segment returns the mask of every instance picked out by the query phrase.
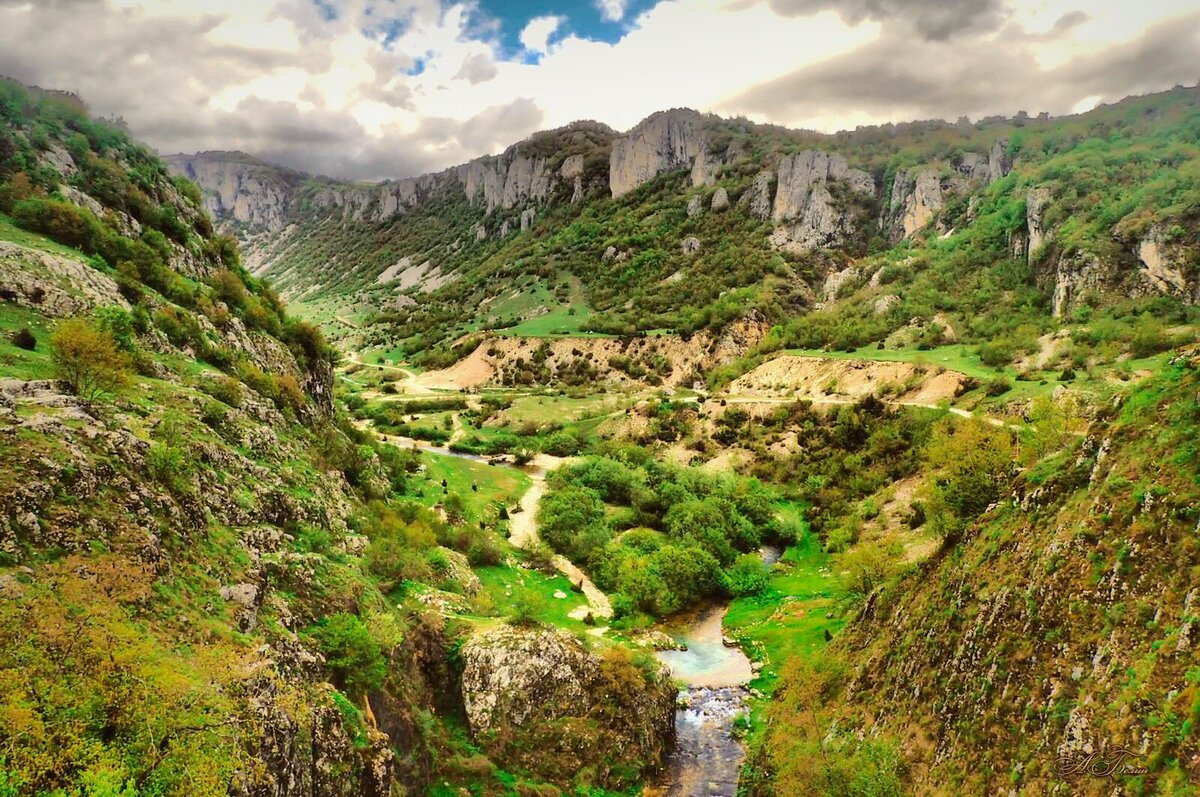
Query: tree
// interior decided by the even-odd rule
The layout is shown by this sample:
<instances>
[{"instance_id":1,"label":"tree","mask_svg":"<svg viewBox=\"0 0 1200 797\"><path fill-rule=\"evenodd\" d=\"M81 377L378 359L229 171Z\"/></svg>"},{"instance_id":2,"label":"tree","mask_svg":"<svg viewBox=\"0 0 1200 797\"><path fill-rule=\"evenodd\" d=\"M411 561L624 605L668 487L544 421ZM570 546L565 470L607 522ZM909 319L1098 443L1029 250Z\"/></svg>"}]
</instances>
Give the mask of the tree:
<instances>
[{"instance_id":1,"label":"tree","mask_svg":"<svg viewBox=\"0 0 1200 797\"><path fill-rule=\"evenodd\" d=\"M357 616L347 613L338 613L325 618L311 631L311 636L316 640L339 687L351 697L356 697L379 688L387 674L387 664L379 646L364 623Z\"/></svg>"},{"instance_id":2,"label":"tree","mask_svg":"<svg viewBox=\"0 0 1200 797\"><path fill-rule=\"evenodd\" d=\"M570 485L547 495L541 502L536 515L543 539L555 550L567 553L573 558L584 559L591 553L591 546L598 540L589 532L595 530L607 531L604 522L604 506L595 490ZM585 546L581 544L585 538L588 544L588 550L582 550Z\"/></svg>"},{"instance_id":3,"label":"tree","mask_svg":"<svg viewBox=\"0 0 1200 797\"><path fill-rule=\"evenodd\" d=\"M940 426L927 450L927 458L933 477L929 503L929 513L933 528L945 538L954 538L969 520L979 515L1001 496L1008 484L1015 467L1019 451L1012 432L974 419L963 422L946 421Z\"/></svg>"},{"instance_id":4,"label":"tree","mask_svg":"<svg viewBox=\"0 0 1200 797\"><path fill-rule=\"evenodd\" d=\"M755 595L762 593L767 587L769 580L769 570L758 554L750 553L738 557L725 573L725 587L730 594L736 597Z\"/></svg>"},{"instance_id":5,"label":"tree","mask_svg":"<svg viewBox=\"0 0 1200 797\"><path fill-rule=\"evenodd\" d=\"M131 358L121 350L112 334L85 319L75 318L61 322L51 337L52 360L58 377L66 383L72 392L87 401L94 401L117 393L128 385L133 366Z\"/></svg>"}]
</instances>

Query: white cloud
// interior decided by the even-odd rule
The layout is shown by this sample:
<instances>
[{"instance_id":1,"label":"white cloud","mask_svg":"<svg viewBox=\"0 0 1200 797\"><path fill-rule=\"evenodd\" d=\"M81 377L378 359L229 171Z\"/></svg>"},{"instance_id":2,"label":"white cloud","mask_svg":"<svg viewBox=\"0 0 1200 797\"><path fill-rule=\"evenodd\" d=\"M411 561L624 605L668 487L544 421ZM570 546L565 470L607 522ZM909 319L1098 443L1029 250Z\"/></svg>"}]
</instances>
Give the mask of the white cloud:
<instances>
[{"instance_id":1,"label":"white cloud","mask_svg":"<svg viewBox=\"0 0 1200 797\"><path fill-rule=\"evenodd\" d=\"M596 0L596 5L605 19L614 22L619 22L624 18L627 4L627 0Z\"/></svg>"},{"instance_id":2,"label":"white cloud","mask_svg":"<svg viewBox=\"0 0 1200 797\"><path fill-rule=\"evenodd\" d=\"M549 39L557 31L564 21L564 18L557 16L542 16L530 20L521 32L519 38L523 46L529 51L540 54L546 53L549 48Z\"/></svg>"},{"instance_id":3,"label":"white cloud","mask_svg":"<svg viewBox=\"0 0 1200 797\"><path fill-rule=\"evenodd\" d=\"M761 121L829 130L927 115L1026 110L1062 113L1116 93L1194 82L1196 74L1175 76L1177 62L1129 47L1158 22L1174 28L1171 55L1185 51L1192 28L1180 24L1196 0L1139 0L1137 4L1070 0L973 0L949 11L933 0L915 3L921 14L898 13L900 0L661 0L635 17L624 0L594 0L607 18L621 18L629 29L614 45L561 34L570 21L558 16L534 18L519 34L525 52L507 61L495 25L473 18L473 0L338 0L336 18L329 20L311 0L43 0L0 0L0 73L39 85L77 91L100 113L124 116L135 133L160 150L240 149L296 167L351 178L400 176L449 166L500 148L536 130L588 117L625 130L655 110L683 106L724 113L744 112ZM1068 75L1074 83L1048 81L1048 74Z\"/></svg>"}]
</instances>

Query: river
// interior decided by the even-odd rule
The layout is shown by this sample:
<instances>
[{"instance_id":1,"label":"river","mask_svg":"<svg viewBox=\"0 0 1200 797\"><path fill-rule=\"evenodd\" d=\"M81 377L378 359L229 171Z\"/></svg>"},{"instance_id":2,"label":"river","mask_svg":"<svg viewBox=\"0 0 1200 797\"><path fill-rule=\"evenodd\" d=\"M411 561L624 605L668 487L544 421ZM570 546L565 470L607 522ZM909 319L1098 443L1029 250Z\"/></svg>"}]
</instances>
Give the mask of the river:
<instances>
[{"instance_id":1,"label":"river","mask_svg":"<svg viewBox=\"0 0 1200 797\"><path fill-rule=\"evenodd\" d=\"M706 609L672 635L686 646L686 650L659 651L656 655L685 686L681 691L675 720L676 746L668 765L667 796L672 797L735 797L746 750L733 734L735 719L747 712L748 684L755 676L750 660L739 647L726 645L722 625L728 606L721 605ZM765 564L772 565L780 559L782 548L767 544L758 551Z\"/></svg>"},{"instance_id":2,"label":"river","mask_svg":"<svg viewBox=\"0 0 1200 797\"><path fill-rule=\"evenodd\" d=\"M716 606L705 611L675 638L688 647L682 651L661 651L657 655L668 667L675 678L687 684L681 691L675 721L677 740L668 764L669 784L667 795L671 797L732 797L736 794L740 770L745 754L743 746L733 736L734 721L745 712L748 693L745 686L754 676L750 661L739 648L726 646L722 640L722 623L726 610L726 606Z\"/></svg>"}]
</instances>

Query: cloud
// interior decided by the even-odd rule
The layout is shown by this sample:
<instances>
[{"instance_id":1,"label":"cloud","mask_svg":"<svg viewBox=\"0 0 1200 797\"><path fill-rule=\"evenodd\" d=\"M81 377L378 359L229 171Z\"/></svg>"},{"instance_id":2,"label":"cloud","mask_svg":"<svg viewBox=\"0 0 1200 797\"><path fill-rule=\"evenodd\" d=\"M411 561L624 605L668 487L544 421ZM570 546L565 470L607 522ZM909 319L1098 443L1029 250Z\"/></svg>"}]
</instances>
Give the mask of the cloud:
<instances>
[{"instance_id":1,"label":"cloud","mask_svg":"<svg viewBox=\"0 0 1200 797\"><path fill-rule=\"evenodd\" d=\"M549 39L559 28L565 20L558 16L542 16L530 20L521 32L519 39L522 45L532 53L545 54L549 48Z\"/></svg>"},{"instance_id":2,"label":"cloud","mask_svg":"<svg viewBox=\"0 0 1200 797\"><path fill-rule=\"evenodd\" d=\"M1018 111L1068 113L1087 97L1092 105L1195 80L1195 54L1200 43L1200 13L1157 24L1131 40L1090 53L1082 53L1051 67L1040 66L1034 47L1046 37L1011 29L993 37L976 36L954 41L916 42L905 36L888 35L860 48L807 67L744 92L723 105L728 111L784 118L801 127L805 120L824 120L858 114L891 121L1014 113Z\"/></svg>"},{"instance_id":3,"label":"cloud","mask_svg":"<svg viewBox=\"0 0 1200 797\"><path fill-rule=\"evenodd\" d=\"M621 37L615 42L588 39L580 18L481 16L477 0L330 0L325 8L304 0L0 0L0 72L30 84L76 91L100 114L122 116L137 136L162 152L237 149L299 169L350 179L398 177L441 169L502 148L538 130L589 117L625 130L657 109L682 106L751 116L759 121L829 130L890 121L1046 110L1057 112L1195 80L1200 31L1194 0L1138 0L1137 4L1046 0L649 0L634 7L629 0L595 0L571 13L610 19ZM523 49L511 43L518 28Z\"/></svg>"},{"instance_id":4,"label":"cloud","mask_svg":"<svg viewBox=\"0 0 1200 797\"><path fill-rule=\"evenodd\" d=\"M806 16L822 11L835 11L851 24L857 24L865 20L885 21L890 25L910 26L924 38L932 40L944 40L962 32L996 25L1004 17L1002 0L769 0L771 7L780 14L787 16Z\"/></svg>"},{"instance_id":5,"label":"cloud","mask_svg":"<svg viewBox=\"0 0 1200 797\"><path fill-rule=\"evenodd\" d=\"M496 78L498 71L494 60L489 53L477 53L466 57L463 61L462 65L454 79L466 79L472 86Z\"/></svg>"},{"instance_id":6,"label":"cloud","mask_svg":"<svg viewBox=\"0 0 1200 797\"><path fill-rule=\"evenodd\" d=\"M603 18L612 22L620 22L625 16L627 4L627 0L596 0L596 6L600 11Z\"/></svg>"}]
</instances>

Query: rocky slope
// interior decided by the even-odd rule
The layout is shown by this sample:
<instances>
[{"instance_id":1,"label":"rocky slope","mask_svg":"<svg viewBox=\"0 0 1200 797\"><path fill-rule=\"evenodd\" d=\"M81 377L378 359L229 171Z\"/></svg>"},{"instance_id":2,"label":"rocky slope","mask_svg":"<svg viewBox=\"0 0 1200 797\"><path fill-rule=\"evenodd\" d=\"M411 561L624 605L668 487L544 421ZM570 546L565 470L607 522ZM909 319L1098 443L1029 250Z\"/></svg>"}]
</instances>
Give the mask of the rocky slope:
<instances>
[{"instance_id":1,"label":"rocky slope","mask_svg":"<svg viewBox=\"0 0 1200 797\"><path fill-rule=\"evenodd\" d=\"M585 122L535 136L500 153L437 174L365 186L280 174L271 179L236 156L223 169L212 166L215 155L175 159L176 168L201 180L212 208L238 226L256 271L273 277L288 296L302 297L324 315L336 300L376 308L384 314L370 337L412 349L448 344L469 328L456 308L471 307L475 327L531 323L539 305L580 311L567 331L633 332L658 328L718 328L736 319L738 302L773 323L828 303L822 285L849 267L864 275L888 266L902 274L885 309L882 339L913 319L932 320L919 272L933 266L958 273L937 287L960 303L1024 262L1019 280L1042 296L1044 317L1069 318L1082 306L1109 306L1131 297L1195 305L1200 287L1196 265L1195 206L1186 189L1198 159L1188 137L1199 116L1195 89L1178 89L1063 119L985 119L974 125L931 122L863 129L831 136L760 126L679 109L656 113L623 135ZM1177 168L1168 172L1130 155L1135 141L1169 150ZM436 279L395 280L401 263L418 264ZM954 265L956 247L990 255L986 262ZM1090 197L1080 187L1081 168L1095 176ZM577 281L577 297L563 296L561 286Z\"/></svg>"},{"instance_id":2,"label":"rocky slope","mask_svg":"<svg viewBox=\"0 0 1200 797\"><path fill-rule=\"evenodd\" d=\"M1200 777L1200 743L1195 730L1200 703L1197 681L1197 524L1200 520L1196 450L1200 359L1195 351L1177 355L1164 372L1102 410L1087 435L1071 442L1065 451L1020 472L1013 490L937 554L895 583L879 587L865 599L858 618L831 649L828 664L792 673L757 764L775 771L780 791L764 782L753 794L788 793L784 784L824 777L795 757L804 740L823 734L828 751L872 748L870 770L899 773L917 794L1188 794ZM813 694L821 694L828 712L817 711L815 726L800 721Z\"/></svg>"},{"instance_id":3,"label":"rocky slope","mask_svg":"<svg viewBox=\"0 0 1200 797\"><path fill-rule=\"evenodd\" d=\"M499 711L487 729L498 760L489 760L454 730L466 704L510 705L504 682L475 676L464 685L456 654L473 627L421 600L432 589L464 609L481 587L463 552L500 544L481 528L451 526L405 494L421 460L356 431L333 400L332 354L316 329L289 317L272 290L243 271L234 242L214 234L199 192L113 126L90 119L82 102L0 81L0 390L0 787L14 794L227 794L251 797L378 797L427 791L433 784L559 792L564 786L632 785L659 762L670 737L671 688L656 671L642 670L621 647L593 654L572 638L549 638L579 665L575 676L604 713L538 714L556 728L553 739L537 737L559 759L509 751L498 739L511 729L537 736L516 717ZM241 177L209 162L197 168L229 180L222 207L243 208L247 225L279 219L244 200L265 186L281 197L297 187L248 162ZM610 770L581 770L569 764L599 739L616 751ZM528 657L505 672L539 663ZM594 699L605 688L613 701Z\"/></svg>"}]
</instances>

